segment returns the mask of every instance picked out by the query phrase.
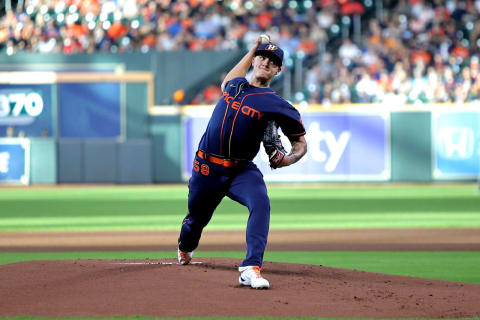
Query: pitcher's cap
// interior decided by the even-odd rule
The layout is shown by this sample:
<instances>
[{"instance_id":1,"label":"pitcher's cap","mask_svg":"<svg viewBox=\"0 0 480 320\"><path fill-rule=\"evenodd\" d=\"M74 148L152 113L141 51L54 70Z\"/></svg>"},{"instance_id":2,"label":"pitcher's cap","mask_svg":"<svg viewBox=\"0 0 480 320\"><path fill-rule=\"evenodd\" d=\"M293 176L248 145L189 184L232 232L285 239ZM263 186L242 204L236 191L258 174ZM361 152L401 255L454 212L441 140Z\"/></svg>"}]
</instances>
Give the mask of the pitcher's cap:
<instances>
[{"instance_id":1,"label":"pitcher's cap","mask_svg":"<svg viewBox=\"0 0 480 320\"><path fill-rule=\"evenodd\" d=\"M263 55L267 56L272 59L272 61L280 67L282 66L283 58L284 53L282 49L276 45L272 43L262 43L264 44L260 44L255 52L254 56Z\"/></svg>"}]
</instances>

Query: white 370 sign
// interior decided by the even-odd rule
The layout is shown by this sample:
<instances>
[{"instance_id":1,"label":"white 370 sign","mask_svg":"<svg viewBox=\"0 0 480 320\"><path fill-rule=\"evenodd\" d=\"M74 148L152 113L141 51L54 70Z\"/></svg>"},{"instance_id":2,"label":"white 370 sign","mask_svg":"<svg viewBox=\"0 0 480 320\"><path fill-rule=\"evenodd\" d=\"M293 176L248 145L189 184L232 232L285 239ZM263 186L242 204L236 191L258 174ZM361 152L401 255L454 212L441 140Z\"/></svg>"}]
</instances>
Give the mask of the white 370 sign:
<instances>
[{"instance_id":1,"label":"white 370 sign","mask_svg":"<svg viewBox=\"0 0 480 320\"><path fill-rule=\"evenodd\" d=\"M39 93L33 92L28 93L20 93L0 94L0 117L6 117L11 116L15 117L21 115L23 110L26 115L33 117L39 116L42 112L44 107L44 103L42 98Z\"/></svg>"}]
</instances>

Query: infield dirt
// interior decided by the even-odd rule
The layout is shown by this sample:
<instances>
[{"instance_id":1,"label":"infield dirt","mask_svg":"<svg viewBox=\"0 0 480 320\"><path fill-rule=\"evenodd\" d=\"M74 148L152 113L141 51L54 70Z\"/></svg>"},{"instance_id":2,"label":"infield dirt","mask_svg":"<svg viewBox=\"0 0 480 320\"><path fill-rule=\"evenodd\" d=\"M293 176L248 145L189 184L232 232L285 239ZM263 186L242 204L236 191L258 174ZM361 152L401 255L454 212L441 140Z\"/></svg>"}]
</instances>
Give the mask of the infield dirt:
<instances>
[{"instance_id":1,"label":"infield dirt","mask_svg":"<svg viewBox=\"0 0 480 320\"><path fill-rule=\"evenodd\" d=\"M183 266L177 265L174 260L115 260L32 261L0 265L0 317L29 316L54 317L97 317L128 316L183 317L240 316L378 318L457 318L480 317L480 285L381 274L319 266L265 262L263 274L271 283L270 290L256 290L238 285L237 267L241 261L234 259L194 259L198 264ZM379 250L480 251L480 232L476 229L388 229L360 230L272 230L268 250ZM175 250L177 232L75 232L69 233L47 232L5 232L0 234L0 251L38 251ZM205 232L199 250L244 250L244 232L222 231Z\"/></svg>"},{"instance_id":2,"label":"infield dirt","mask_svg":"<svg viewBox=\"0 0 480 320\"><path fill-rule=\"evenodd\" d=\"M0 266L0 317L10 317L24 315L47 317L105 317L116 316L197 317L225 316L322 317L371 318L461 318L480 316L480 285L431 280L317 266L266 262L263 274L271 283L270 290L257 290L237 285L238 273L236 269L241 260L217 258L213 259L193 259L198 263L182 267L171 260L114 260L40 261L16 263Z\"/></svg>"}]
</instances>

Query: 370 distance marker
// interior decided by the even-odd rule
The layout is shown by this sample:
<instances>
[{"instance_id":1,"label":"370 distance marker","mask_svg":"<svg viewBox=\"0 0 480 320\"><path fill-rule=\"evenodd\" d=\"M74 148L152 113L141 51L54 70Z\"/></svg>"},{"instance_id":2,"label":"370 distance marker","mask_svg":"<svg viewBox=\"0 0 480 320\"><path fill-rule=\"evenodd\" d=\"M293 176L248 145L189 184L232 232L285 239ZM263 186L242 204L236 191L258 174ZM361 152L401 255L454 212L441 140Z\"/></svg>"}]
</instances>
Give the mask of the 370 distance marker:
<instances>
[{"instance_id":1,"label":"370 distance marker","mask_svg":"<svg viewBox=\"0 0 480 320\"><path fill-rule=\"evenodd\" d=\"M33 92L28 93L22 93L0 94L0 117L6 117L10 116L15 117L22 115L23 109L27 115L33 117L39 116L42 112L44 107L44 103L42 98L40 94Z\"/></svg>"}]
</instances>

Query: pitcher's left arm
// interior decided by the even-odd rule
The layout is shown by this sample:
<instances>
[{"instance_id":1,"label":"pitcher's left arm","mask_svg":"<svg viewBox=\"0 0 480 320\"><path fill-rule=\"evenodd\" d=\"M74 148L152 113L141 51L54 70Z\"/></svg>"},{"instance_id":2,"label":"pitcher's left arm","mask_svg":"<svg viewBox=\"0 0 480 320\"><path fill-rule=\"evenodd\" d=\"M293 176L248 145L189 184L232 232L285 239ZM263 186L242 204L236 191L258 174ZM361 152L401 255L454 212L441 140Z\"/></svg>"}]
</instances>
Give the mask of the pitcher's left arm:
<instances>
[{"instance_id":1,"label":"pitcher's left arm","mask_svg":"<svg viewBox=\"0 0 480 320\"><path fill-rule=\"evenodd\" d=\"M307 150L307 143L305 137L302 135L303 136L293 137L288 136L292 146L290 153L287 154L280 163L278 167L283 167L291 165L297 162L306 154Z\"/></svg>"},{"instance_id":2,"label":"pitcher's left arm","mask_svg":"<svg viewBox=\"0 0 480 320\"><path fill-rule=\"evenodd\" d=\"M273 169L288 166L295 163L303 157L307 151L307 145L306 140L303 134L299 135L294 135L288 136L292 146L290 153L287 154L281 141L280 136L278 133L278 126L275 121L268 121L264 134L263 143L265 150L269 158L270 167Z\"/></svg>"}]
</instances>

